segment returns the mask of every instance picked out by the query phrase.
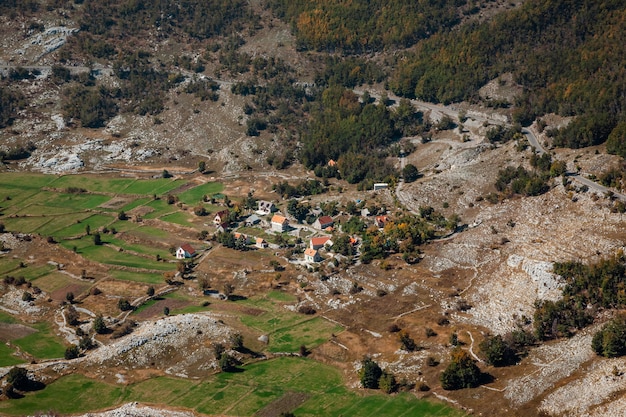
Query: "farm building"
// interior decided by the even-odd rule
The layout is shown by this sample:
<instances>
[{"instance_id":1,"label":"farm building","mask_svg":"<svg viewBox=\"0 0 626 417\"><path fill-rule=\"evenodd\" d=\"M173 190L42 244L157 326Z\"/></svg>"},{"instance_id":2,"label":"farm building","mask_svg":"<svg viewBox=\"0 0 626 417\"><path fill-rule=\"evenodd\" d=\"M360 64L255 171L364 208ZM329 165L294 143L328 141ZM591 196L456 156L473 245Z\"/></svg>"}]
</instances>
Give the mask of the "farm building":
<instances>
[{"instance_id":1,"label":"farm building","mask_svg":"<svg viewBox=\"0 0 626 417\"><path fill-rule=\"evenodd\" d=\"M256 238L256 241L255 246L260 249L266 248L268 247L268 243L262 238Z\"/></svg>"}]
</instances>

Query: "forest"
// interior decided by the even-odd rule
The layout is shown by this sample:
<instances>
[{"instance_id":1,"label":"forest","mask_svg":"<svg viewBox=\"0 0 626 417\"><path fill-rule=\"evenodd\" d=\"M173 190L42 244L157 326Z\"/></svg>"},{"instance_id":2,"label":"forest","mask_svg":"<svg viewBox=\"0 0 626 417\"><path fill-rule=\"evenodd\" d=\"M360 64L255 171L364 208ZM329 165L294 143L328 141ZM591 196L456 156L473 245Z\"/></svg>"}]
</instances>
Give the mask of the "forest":
<instances>
[{"instance_id":1,"label":"forest","mask_svg":"<svg viewBox=\"0 0 626 417\"><path fill-rule=\"evenodd\" d=\"M398 95L445 103L464 100L477 100L477 90L488 81L506 73L512 73L515 81L524 87L524 94L515 101L514 120L523 124L531 123L536 117L552 112L567 116L578 116L571 124L554 134L556 145L576 148L599 144L605 141L618 125L626 120L626 31L622 30L626 14L626 5L620 0L591 1L587 0L531 0L512 11L498 15L487 23L460 26L459 30L437 33L417 45L415 50L398 59L397 69L391 76L389 86ZM624 140L623 127L615 135L613 149L618 149Z\"/></svg>"}]
</instances>

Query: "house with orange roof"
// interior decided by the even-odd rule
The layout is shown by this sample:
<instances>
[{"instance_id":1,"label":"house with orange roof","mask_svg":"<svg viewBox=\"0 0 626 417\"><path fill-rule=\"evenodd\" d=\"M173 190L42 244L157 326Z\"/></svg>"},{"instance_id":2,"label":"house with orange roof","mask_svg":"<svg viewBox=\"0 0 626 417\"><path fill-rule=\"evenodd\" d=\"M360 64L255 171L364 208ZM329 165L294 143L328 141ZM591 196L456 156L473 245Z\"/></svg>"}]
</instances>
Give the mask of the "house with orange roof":
<instances>
[{"instance_id":1,"label":"house with orange roof","mask_svg":"<svg viewBox=\"0 0 626 417\"><path fill-rule=\"evenodd\" d=\"M265 240L265 239L259 237L257 238L256 239L255 246L260 249L266 248L268 247L268 243Z\"/></svg>"},{"instance_id":2,"label":"house with orange roof","mask_svg":"<svg viewBox=\"0 0 626 417\"><path fill-rule=\"evenodd\" d=\"M282 232L286 231L289 225L288 219L282 215L276 214L272 217L271 222L271 229L274 231L278 232Z\"/></svg>"},{"instance_id":3,"label":"house with orange roof","mask_svg":"<svg viewBox=\"0 0 626 417\"><path fill-rule=\"evenodd\" d=\"M313 249L317 249L315 250L322 248L326 245L332 246L332 242L330 237L326 236L322 236L324 237L314 237L310 239L310 248Z\"/></svg>"},{"instance_id":4,"label":"house with orange roof","mask_svg":"<svg viewBox=\"0 0 626 417\"><path fill-rule=\"evenodd\" d=\"M375 217L375 223L377 227L382 228L390 221L390 218L386 215L380 215Z\"/></svg>"},{"instance_id":5,"label":"house with orange roof","mask_svg":"<svg viewBox=\"0 0 626 417\"><path fill-rule=\"evenodd\" d=\"M321 261L322 259L317 250L311 248L307 248L304 252L304 256L305 262L309 262L313 263Z\"/></svg>"}]
</instances>

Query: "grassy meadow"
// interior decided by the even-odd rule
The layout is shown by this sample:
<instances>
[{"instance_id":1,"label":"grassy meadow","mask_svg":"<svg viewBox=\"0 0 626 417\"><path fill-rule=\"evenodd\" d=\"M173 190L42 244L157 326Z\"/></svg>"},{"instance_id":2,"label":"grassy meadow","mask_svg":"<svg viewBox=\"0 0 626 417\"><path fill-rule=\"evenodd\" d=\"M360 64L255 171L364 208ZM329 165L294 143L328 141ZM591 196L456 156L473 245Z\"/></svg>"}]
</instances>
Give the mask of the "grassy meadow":
<instances>
[{"instance_id":1,"label":"grassy meadow","mask_svg":"<svg viewBox=\"0 0 626 417\"><path fill-rule=\"evenodd\" d=\"M355 392L345 388L340 371L332 367L304 358L285 357L256 363L240 368L240 372L214 374L203 380L188 380L165 376L153 378L129 385L114 385L90 379L78 374L62 377L42 390L29 393L22 399L0 402L0 413L7 415L31 415L43 410L66 414L82 413L114 406L133 401L157 405L162 404L189 409L202 414L252 416L262 410L271 410L274 402L298 393L302 400L293 413L300 417L329 416L380 417L415 416L426 417L461 416L461 413L443 404L415 398L412 394L400 394L391 396L378 393Z\"/></svg>"}]
</instances>

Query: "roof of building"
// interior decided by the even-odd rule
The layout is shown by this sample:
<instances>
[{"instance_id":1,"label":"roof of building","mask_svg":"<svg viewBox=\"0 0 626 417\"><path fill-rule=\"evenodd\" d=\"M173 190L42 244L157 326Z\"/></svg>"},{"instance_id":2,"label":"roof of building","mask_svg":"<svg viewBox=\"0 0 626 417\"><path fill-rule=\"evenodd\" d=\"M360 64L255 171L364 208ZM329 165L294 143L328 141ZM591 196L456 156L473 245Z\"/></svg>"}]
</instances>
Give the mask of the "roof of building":
<instances>
[{"instance_id":1,"label":"roof of building","mask_svg":"<svg viewBox=\"0 0 626 417\"><path fill-rule=\"evenodd\" d=\"M265 243L265 239L261 238L262 237L257 237L256 239L256 243Z\"/></svg>"},{"instance_id":2,"label":"roof of building","mask_svg":"<svg viewBox=\"0 0 626 417\"><path fill-rule=\"evenodd\" d=\"M317 250L311 248L307 248L304 252L305 255L312 256L316 256L318 252Z\"/></svg>"},{"instance_id":3,"label":"roof of building","mask_svg":"<svg viewBox=\"0 0 626 417\"><path fill-rule=\"evenodd\" d=\"M327 224L334 223L334 221L332 218L332 217L326 215L318 218L319 223L323 225L323 224Z\"/></svg>"},{"instance_id":4,"label":"roof of building","mask_svg":"<svg viewBox=\"0 0 626 417\"><path fill-rule=\"evenodd\" d=\"M277 214L276 214L272 217L271 222L274 223L278 223L283 224L288 221L287 218L281 215Z\"/></svg>"},{"instance_id":5,"label":"roof of building","mask_svg":"<svg viewBox=\"0 0 626 417\"><path fill-rule=\"evenodd\" d=\"M180 248L184 250L186 252L190 254L194 254L195 252L195 250L190 244L186 243L180 246Z\"/></svg>"},{"instance_id":6,"label":"roof of building","mask_svg":"<svg viewBox=\"0 0 626 417\"><path fill-rule=\"evenodd\" d=\"M322 237L317 237L311 238L311 243L314 247L315 246L321 245L322 246L326 244L330 239L330 237L326 236Z\"/></svg>"}]
</instances>

